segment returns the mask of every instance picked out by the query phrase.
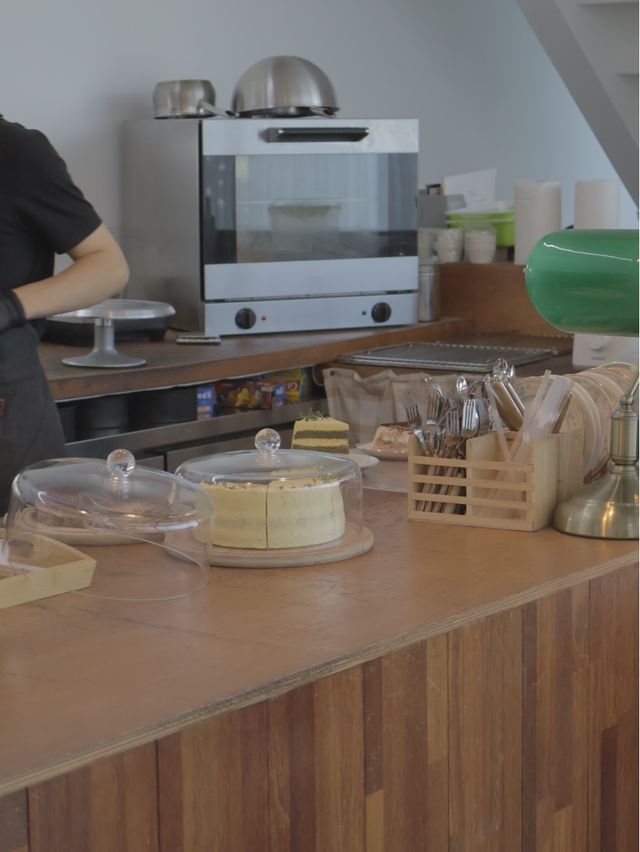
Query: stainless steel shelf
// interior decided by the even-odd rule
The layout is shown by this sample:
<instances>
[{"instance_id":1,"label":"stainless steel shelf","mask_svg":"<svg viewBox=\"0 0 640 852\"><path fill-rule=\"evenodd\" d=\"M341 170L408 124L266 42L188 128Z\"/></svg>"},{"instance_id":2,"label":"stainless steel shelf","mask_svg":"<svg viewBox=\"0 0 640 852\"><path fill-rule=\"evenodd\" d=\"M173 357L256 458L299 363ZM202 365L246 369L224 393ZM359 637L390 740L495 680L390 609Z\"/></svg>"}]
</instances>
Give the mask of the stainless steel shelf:
<instances>
[{"instance_id":1,"label":"stainless steel shelf","mask_svg":"<svg viewBox=\"0 0 640 852\"><path fill-rule=\"evenodd\" d=\"M181 446L206 442L212 439L222 438L249 431L257 431L262 428L290 424L301 416L313 410L327 412L327 399L319 398L269 410L252 410L220 415L208 420L199 420L179 423L103 437L70 442L66 445L69 456L105 458L113 449L124 448L134 453L152 453L159 449L165 450Z\"/></svg>"}]
</instances>

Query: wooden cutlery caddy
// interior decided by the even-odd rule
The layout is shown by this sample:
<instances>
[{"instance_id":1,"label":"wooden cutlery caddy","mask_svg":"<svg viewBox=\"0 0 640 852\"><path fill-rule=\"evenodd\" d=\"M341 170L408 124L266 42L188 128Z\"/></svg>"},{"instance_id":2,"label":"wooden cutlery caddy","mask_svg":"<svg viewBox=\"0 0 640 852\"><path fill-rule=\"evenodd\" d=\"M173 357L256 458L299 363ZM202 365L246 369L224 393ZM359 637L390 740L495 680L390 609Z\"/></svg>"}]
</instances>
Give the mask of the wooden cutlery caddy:
<instances>
[{"instance_id":1,"label":"wooden cutlery caddy","mask_svg":"<svg viewBox=\"0 0 640 852\"><path fill-rule=\"evenodd\" d=\"M525 463L509 464L503 460L497 433L492 432L466 441L466 459L424 456L416 439L411 437L408 461L408 515L410 520L527 531L533 531L549 525L558 500L565 499L581 485L581 434L576 431L551 436L530 445ZM506 433L507 443L512 443L517 433Z\"/></svg>"}]
</instances>

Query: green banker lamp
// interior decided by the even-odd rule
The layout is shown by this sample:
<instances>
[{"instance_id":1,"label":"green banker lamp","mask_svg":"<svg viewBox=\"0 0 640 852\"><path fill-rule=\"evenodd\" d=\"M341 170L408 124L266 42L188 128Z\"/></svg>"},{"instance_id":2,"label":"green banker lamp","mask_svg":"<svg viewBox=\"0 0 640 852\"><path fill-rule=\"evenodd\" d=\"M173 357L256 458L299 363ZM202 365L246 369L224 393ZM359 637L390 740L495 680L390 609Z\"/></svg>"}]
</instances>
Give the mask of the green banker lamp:
<instances>
[{"instance_id":1,"label":"green banker lamp","mask_svg":"<svg viewBox=\"0 0 640 852\"><path fill-rule=\"evenodd\" d=\"M566 332L627 336L638 335L639 313L638 308L639 236L636 230L566 230L546 235L538 242L529 255L525 269L525 279L529 297L538 311L549 323ZM608 539L638 539L638 415L635 409L638 392L638 371L611 418L610 456L606 473L558 505L554 517L555 528L569 534Z\"/></svg>"}]
</instances>

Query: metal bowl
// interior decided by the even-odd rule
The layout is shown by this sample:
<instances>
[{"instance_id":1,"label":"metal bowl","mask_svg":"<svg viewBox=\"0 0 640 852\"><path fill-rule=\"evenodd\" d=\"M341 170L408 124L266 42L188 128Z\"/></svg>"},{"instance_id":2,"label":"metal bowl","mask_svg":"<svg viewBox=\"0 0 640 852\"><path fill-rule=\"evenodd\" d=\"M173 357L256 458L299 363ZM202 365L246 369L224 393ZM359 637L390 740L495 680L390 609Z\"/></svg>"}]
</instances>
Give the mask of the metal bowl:
<instances>
[{"instance_id":1,"label":"metal bowl","mask_svg":"<svg viewBox=\"0 0 640 852\"><path fill-rule=\"evenodd\" d=\"M176 80L159 82L154 88L153 97L154 113L156 118L170 118L201 117L212 113L210 108L215 104L216 93L212 83L207 80L189 79L191 80Z\"/></svg>"},{"instance_id":2,"label":"metal bowl","mask_svg":"<svg viewBox=\"0 0 640 852\"><path fill-rule=\"evenodd\" d=\"M338 110L335 93L332 83L327 76L318 66L307 60L294 56L273 56L262 60L250 67L241 77L234 90L232 101L232 110L243 116L292 116L304 114L315 114L334 115Z\"/></svg>"}]
</instances>

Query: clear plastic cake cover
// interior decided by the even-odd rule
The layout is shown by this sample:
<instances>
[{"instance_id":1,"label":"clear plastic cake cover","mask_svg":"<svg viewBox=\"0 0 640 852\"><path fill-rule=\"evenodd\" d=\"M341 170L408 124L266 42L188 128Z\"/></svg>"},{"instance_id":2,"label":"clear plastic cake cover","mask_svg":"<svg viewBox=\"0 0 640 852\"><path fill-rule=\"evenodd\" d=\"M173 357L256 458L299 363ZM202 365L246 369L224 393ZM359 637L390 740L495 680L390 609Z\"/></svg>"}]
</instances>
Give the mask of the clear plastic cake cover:
<instances>
[{"instance_id":1,"label":"clear plastic cake cover","mask_svg":"<svg viewBox=\"0 0 640 852\"><path fill-rule=\"evenodd\" d=\"M48 543L62 543L94 559L96 567L91 584L81 593L99 597L134 600L160 600L190 594L204 587L208 579L206 544L212 509L211 497L195 485L172 474L137 466L133 455L128 450L114 450L106 460L74 458L49 460L28 467L14 478L7 517L3 550L5 569L37 565L36 553L44 559Z\"/></svg>"},{"instance_id":2,"label":"clear plastic cake cover","mask_svg":"<svg viewBox=\"0 0 640 852\"><path fill-rule=\"evenodd\" d=\"M216 454L189 460L178 467L176 475L205 490L213 500L213 516L210 527L209 553L212 564L235 564L231 561L220 562L224 549L260 552L312 548L324 550L338 546L347 538L360 535L362 528L362 478L359 466L347 457L311 451L280 449L280 436L274 429L263 429L255 436L256 449Z\"/></svg>"},{"instance_id":3,"label":"clear plastic cake cover","mask_svg":"<svg viewBox=\"0 0 640 852\"><path fill-rule=\"evenodd\" d=\"M275 429L266 428L259 431L255 439L255 450L242 450L215 454L193 459L182 463L175 474L195 484L226 481L241 483L264 483L277 480L307 479L311 473L317 476L323 476L335 481L346 479L361 478L358 465L348 458L326 453L298 450L281 449L281 437Z\"/></svg>"}]
</instances>

